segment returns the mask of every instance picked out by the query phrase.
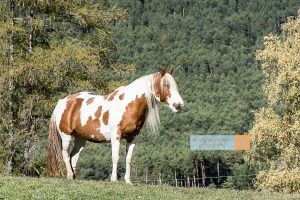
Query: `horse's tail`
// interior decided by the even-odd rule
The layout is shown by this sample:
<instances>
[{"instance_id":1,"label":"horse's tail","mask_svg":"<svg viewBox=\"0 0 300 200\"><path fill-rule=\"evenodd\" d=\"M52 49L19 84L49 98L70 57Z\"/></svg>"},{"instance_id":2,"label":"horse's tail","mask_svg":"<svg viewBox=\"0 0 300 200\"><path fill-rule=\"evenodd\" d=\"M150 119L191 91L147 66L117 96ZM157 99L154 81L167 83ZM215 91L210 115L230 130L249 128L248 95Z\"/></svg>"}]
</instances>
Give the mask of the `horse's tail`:
<instances>
[{"instance_id":1,"label":"horse's tail","mask_svg":"<svg viewBox=\"0 0 300 200\"><path fill-rule=\"evenodd\" d=\"M63 166L64 165L63 160L62 154L61 139L57 130L57 127L55 121L54 113L53 113L50 120L49 126L48 145L48 170L51 176L62 176L64 175Z\"/></svg>"}]
</instances>

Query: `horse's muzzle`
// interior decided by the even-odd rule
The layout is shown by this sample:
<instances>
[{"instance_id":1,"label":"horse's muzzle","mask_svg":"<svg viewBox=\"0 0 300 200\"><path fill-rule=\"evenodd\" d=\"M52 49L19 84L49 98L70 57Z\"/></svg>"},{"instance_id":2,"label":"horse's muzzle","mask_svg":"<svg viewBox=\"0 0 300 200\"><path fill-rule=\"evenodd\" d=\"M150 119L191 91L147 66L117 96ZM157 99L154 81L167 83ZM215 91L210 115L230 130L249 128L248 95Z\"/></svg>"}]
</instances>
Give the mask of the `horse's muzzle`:
<instances>
[{"instance_id":1,"label":"horse's muzzle","mask_svg":"<svg viewBox=\"0 0 300 200\"><path fill-rule=\"evenodd\" d=\"M173 103L174 108L179 111L182 110L183 106L183 105L179 103L177 104L178 103Z\"/></svg>"}]
</instances>

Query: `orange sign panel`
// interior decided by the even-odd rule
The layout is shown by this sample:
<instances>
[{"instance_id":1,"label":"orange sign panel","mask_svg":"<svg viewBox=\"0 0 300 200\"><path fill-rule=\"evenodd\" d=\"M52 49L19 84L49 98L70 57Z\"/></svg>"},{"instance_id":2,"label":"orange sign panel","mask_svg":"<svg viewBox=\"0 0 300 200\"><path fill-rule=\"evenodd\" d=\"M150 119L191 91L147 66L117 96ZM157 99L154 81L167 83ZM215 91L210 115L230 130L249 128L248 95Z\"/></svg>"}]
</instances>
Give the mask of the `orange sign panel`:
<instances>
[{"instance_id":1,"label":"orange sign panel","mask_svg":"<svg viewBox=\"0 0 300 200\"><path fill-rule=\"evenodd\" d=\"M250 136L248 135L235 135L235 139L234 137L235 143L235 150L250 150Z\"/></svg>"}]
</instances>

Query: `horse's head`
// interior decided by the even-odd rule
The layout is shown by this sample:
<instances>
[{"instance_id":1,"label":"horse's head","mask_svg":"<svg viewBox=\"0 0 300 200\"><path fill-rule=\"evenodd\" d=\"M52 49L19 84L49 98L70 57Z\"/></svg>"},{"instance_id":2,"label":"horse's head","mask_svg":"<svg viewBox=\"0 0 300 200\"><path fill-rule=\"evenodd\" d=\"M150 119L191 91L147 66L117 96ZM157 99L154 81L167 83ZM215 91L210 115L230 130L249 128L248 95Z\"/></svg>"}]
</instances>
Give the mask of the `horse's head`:
<instances>
[{"instance_id":1,"label":"horse's head","mask_svg":"<svg viewBox=\"0 0 300 200\"><path fill-rule=\"evenodd\" d=\"M182 99L178 91L178 89L175 81L171 74L166 71L166 70L163 69L159 72L155 74L154 85L154 90L155 94L154 95L157 101L158 101L162 102L166 104L171 108L173 112L177 112L181 110L183 108L184 104Z\"/></svg>"}]
</instances>

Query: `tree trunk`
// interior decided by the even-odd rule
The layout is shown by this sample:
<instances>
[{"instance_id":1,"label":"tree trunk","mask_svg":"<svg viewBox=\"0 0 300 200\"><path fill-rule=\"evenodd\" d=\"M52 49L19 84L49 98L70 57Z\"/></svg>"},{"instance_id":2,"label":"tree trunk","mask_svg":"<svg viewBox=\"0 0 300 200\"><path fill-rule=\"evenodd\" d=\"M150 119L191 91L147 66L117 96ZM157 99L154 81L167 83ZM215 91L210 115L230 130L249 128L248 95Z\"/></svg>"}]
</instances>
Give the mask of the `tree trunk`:
<instances>
[{"instance_id":1,"label":"tree trunk","mask_svg":"<svg viewBox=\"0 0 300 200\"><path fill-rule=\"evenodd\" d=\"M31 151L30 150L32 145L30 144L32 143L31 139L33 136L33 120L32 116L33 102L33 97L31 97L30 101L30 105L29 112L27 116L26 125L26 131L28 135L27 135L25 139L24 154L24 159L21 165L21 172L23 176L28 176L29 174L29 164L31 155ZM28 52L29 54L32 53L32 24L31 20L30 11L27 11L25 21L26 19L26 31L28 47ZM30 81L28 81L27 91L28 95L32 93L32 89Z\"/></svg>"},{"instance_id":2,"label":"tree trunk","mask_svg":"<svg viewBox=\"0 0 300 200\"><path fill-rule=\"evenodd\" d=\"M9 71L8 88L9 94L10 96L8 104L8 116L9 120L8 135L8 148L10 152L9 153L9 157L7 161L7 174L11 176L13 169L13 157L14 153L13 144L14 137L13 128L13 101L12 96L14 88L12 76L14 63L14 47L13 40L14 32L13 28L15 24L14 20L15 14L15 4L14 0L10 0L11 23L11 27L12 27L9 39L9 66Z\"/></svg>"},{"instance_id":3,"label":"tree trunk","mask_svg":"<svg viewBox=\"0 0 300 200\"><path fill-rule=\"evenodd\" d=\"M23 176L26 176L30 175L30 171L29 167L30 159L32 155L32 141L34 129L33 122L32 114L33 104L33 100L31 97L31 104L27 118L26 123L26 131L28 135L26 136L24 148L24 159L21 165L21 172Z\"/></svg>"},{"instance_id":4,"label":"tree trunk","mask_svg":"<svg viewBox=\"0 0 300 200\"><path fill-rule=\"evenodd\" d=\"M29 10L26 15L26 27L28 46L28 52L31 53L32 53L32 18Z\"/></svg>"}]
</instances>

